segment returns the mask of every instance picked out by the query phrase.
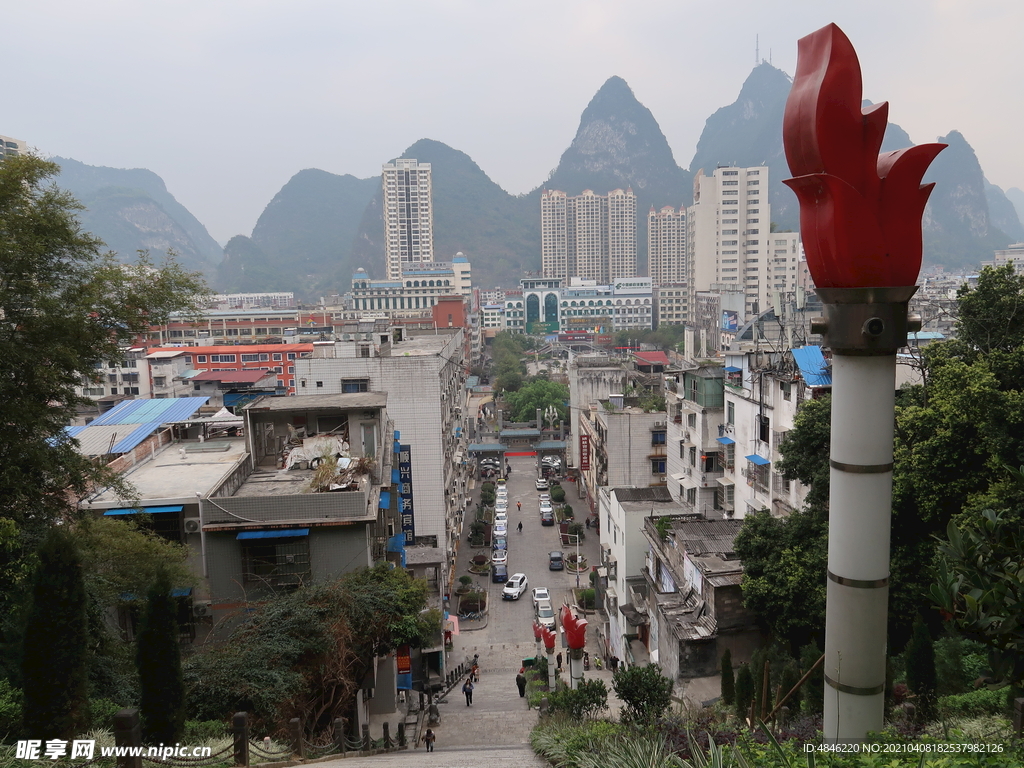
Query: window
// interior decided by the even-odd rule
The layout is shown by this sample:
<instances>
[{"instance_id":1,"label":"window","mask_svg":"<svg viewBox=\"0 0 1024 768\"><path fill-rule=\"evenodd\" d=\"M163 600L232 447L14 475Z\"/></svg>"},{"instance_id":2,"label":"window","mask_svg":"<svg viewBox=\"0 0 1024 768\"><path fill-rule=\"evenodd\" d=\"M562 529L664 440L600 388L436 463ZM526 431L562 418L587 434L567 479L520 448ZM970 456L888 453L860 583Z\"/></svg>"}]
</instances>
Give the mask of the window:
<instances>
[{"instance_id":1,"label":"window","mask_svg":"<svg viewBox=\"0 0 1024 768\"><path fill-rule=\"evenodd\" d=\"M269 361L269 355L266 353L262 353L259 355L259 359L262 363L262 361ZM279 356L275 356L275 359L279 359Z\"/></svg>"},{"instance_id":2,"label":"window","mask_svg":"<svg viewBox=\"0 0 1024 768\"><path fill-rule=\"evenodd\" d=\"M734 506L734 500L735 490L734 485L721 485L717 488L715 505L717 509L733 510Z\"/></svg>"},{"instance_id":3,"label":"window","mask_svg":"<svg viewBox=\"0 0 1024 768\"><path fill-rule=\"evenodd\" d=\"M308 537L300 537L248 539L242 541L243 583L261 585L271 587L297 587L308 581L310 576L310 563Z\"/></svg>"},{"instance_id":4,"label":"window","mask_svg":"<svg viewBox=\"0 0 1024 768\"><path fill-rule=\"evenodd\" d=\"M260 354L241 354L241 362L259 362Z\"/></svg>"},{"instance_id":5,"label":"window","mask_svg":"<svg viewBox=\"0 0 1024 768\"><path fill-rule=\"evenodd\" d=\"M686 452L686 445L684 440L679 440L679 457L684 460L686 456L685 450Z\"/></svg>"},{"instance_id":6,"label":"window","mask_svg":"<svg viewBox=\"0 0 1024 768\"><path fill-rule=\"evenodd\" d=\"M687 413L687 424L688 428L696 428L696 413Z\"/></svg>"},{"instance_id":7,"label":"window","mask_svg":"<svg viewBox=\"0 0 1024 768\"><path fill-rule=\"evenodd\" d=\"M692 445L689 449L689 462L690 466L696 466L696 447Z\"/></svg>"},{"instance_id":8,"label":"window","mask_svg":"<svg viewBox=\"0 0 1024 768\"><path fill-rule=\"evenodd\" d=\"M369 382L365 379L342 379L342 393L350 393L367 392Z\"/></svg>"},{"instance_id":9,"label":"window","mask_svg":"<svg viewBox=\"0 0 1024 768\"><path fill-rule=\"evenodd\" d=\"M323 388L323 382L321 381L317 381L316 383L316 387L319 388Z\"/></svg>"},{"instance_id":10,"label":"window","mask_svg":"<svg viewBox=\"0 0 1024 768\"><path fill-rule=\"evenodd\" d=\"M361 358L370 358L370 349L368 345L360 345L358 349L359 355L357 355Z\"/></svg>"},{"instance_id":11,"label":"window","mask_svg":"<svg viewBox=\"0 0 1024 768\"><path fill-rule=\"evenodd\" d=\"M763 493L767 493L770 473L770 464L756 464L753 462L748 462L748 466L747 475L748 485L752 486L757 491Z\"/></svg>"},{"instance_id":12,"label":"window","mask_svg":"<svg viewBox=\"0 0 1024 768\"><path fill-rule=\"evenodd\" d=\"M697 490L694 486L694 488L686 488L686 502L692 506L695 506L697 502Z\"/></svg>"},{"instance_id":13,"label":"window","mask_svg":"<svg viewBox=\"0 0 1024 768\"><path fill-rule=\"evenodd\" d=\"M162 387L166 386L166 377L162 376L157 376L153 378L153 382L155 387Z\"/></svg>"},{"instance_id":14,"label":"window","mask_svg":"<svg viewBox=\"0 0 1024 768\"><path fill-rule=\"evenodd\" d=\"M791 400L791 388L792 390L791 382L785 381L780 381L780 389L782 393L784 400L789 401Z\"/></svg>"},{"instance_id":15,"label":"window","mask_svg":"<svg viewBox=\"0 0 1024 768\"><path fill-rule=\"evenodd\" d=\"M765 443L770 443L770 417L763 415L757 415L755 425L758 432L758 440Z\"/></svg>"},{"instance_id":16,"label":"window","mask_svg":"<svg viewBox=\"0 0 1024 768\"><path fill-rule=\"evenodd\" d=\"M723 457L723 465L724 469L731 470L735 467L735 444L730 444L725 446L724 456Z\"/></svg>"},{"instance_id":17,"label":"window","mask_svg":"<svg viewBox=\"0 0 1024 768\"><path fill-rule=\"evenodd\" d=\"M297 355L295 354L297 353L287 353L287 359L290 361L295 360Z\"/></svg>"},{"instance_id":18,"label":"window","mask_svg":"<svg viewBox=\"0 0 1024 768\"><path fill-rule=\"evenodd\" d=\"M282 361L283 357L281 353L273 353L273 361Z\"/></svg>"},{"instance_id":19,"label":"window","mask_svg":"<svg viewBox=\"0 0 1024 768\"><path fill-rule=\"evenodd\" d=\"M718 459L718 452L706 452L701 454L701 471L706 473L720 471L721 468Z\"/></svg>"},{"instance_id":20,"label":"window","mask_svg":"<svg viewBox=\"0 0 1024 768\"><path fill-rule=\"evenodd\" d=\"M206 363L207 361L207 356L205 355L197 355L196 359L198 363Z\"/></svg>"},{"instance_id":21,"label":"window","mask_svg":"<svg viewBox=\"0 0 1024 768\"><path fill-rule=\"evenodd\" d=\"M661 445L666 445L666 431L656 431L652 433L652 446Z\"/></svg>"},{"instance_id":22,"label":"window","mask_svg":"<svg viewBox=\"0 0 1024 768\"><path fill-rule=\"evenodd\" d=\"M651 473L657 475L664 475L666 472L666 460L662 458L663 459L655 459L651 461Z\"/></svg>"},{"instance_id":23,"label":"window","mask_svg":"<svg viewBox=\"0 0 1024 768\"><path fill-rule=\"evenodd\" d=\"M735 422L735 403L729 400L726 404L726 423L732 426Z\"/></svg>"}]
</instances>

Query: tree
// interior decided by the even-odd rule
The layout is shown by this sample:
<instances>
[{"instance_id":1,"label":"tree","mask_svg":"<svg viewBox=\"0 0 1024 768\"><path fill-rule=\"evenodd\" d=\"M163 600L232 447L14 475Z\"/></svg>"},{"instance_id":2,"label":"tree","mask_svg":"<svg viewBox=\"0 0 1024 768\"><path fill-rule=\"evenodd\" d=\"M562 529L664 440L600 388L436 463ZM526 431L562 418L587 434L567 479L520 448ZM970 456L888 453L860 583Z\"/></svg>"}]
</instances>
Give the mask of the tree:
<instances>
[{"instance_id":1,"label":"tree","mask_svg":"<svg viewBox=\"0 0 1024 768\"><path fill-rule=\"evenodd\" d=\"M805 682L802 688L802 697L805 711L811 714L819 714L823 711L824 693L824 680L822 667L818 666L811 674ZM812 643L801 648L799 658L801 676L813 667L818 661L822 654L820 649Z\"/></svg>"},{"instance_id":2,"label":"tree","mask_svg":"<svg viewBox=\"0 0 1024 768\"><path fill-rule=\"evenodd\" d=\"M730 649L726 649L721 658L721 695L723 703L728 706L732 706L735 701L735 681Z\"/></svg>"},{"instance_id":3,"label":"tree","mask_svg":"<svg viewBox=\"0 0 1024 768\"><path fill-rule=\"evenodd\" d=\"M778 695L776 699L777 706L782 700L793 688L799 680L801 675L795 661L791 659L784 664L780 677ZM801 697L801 690L799 689L783 704L789 708L790 712L798 712L800 707Z\"/></svg>"},{"instance_id":4,"label":"tree","mask_svg":"<svg viewBox=\"0 0 1024 768\"><path fill-rule=\"evenodd\" d=\"M505 397L506 409L506 417L508 421L523 422L535 420L537 410L546 411L549 406L554 406L560 419L567 419L567 409L566 404L569 398L569 391L566 385L543 379L534 379Z\"/></svg>"},{"instance_id":5,"label":"tree","mask_svg":"<svg viewBox=\"0 0 1024 768\"><path fill-rule=\"evenodd\" d=\"M175 744L180 738L185 721L184 688L181 664L179 629L176 615L177 605L172 595L172 581L165 571L157 576L147 596L137 641L136 665L139 677L141 697L140 704L143 740L148 744Z\"/></svg>"},{"instance_id":6,"label":"tree","mask_svg":"<svg viewBox=\"0 0 1024 768\"><path fill-rule=\"evenodd\" d=\"M144 255L134 264L119 264L112 254L101 254L101 241L82 231L76 214L82 207L69 195L45 183L59 172L59 166L32 156L9 158L0 165L0 316L0 358L4 361L0 392L6 418L0 418L0 517L10 518L38 540L50 521L73 512L73 495L83 495L105 473L79 451L64 431L82 400L74 394L75 386L95 377L97 361L120 358L119 348L146 332L151 324L164 322L174 310L196 310L205 287L197 275L185 272L171 260L156 269Z\"/></svg>"},{"instance_id":7,"label":"tree","mask_svg":"<svg viewBox=\"0 0 1024 768\"><path fill-rule=\"evenodd\" d=\"M749 715L750 708L754 698L754 680L749 664L742 664L736 678L735 705L737 718L741 721L745 723Z\"/></svg>"},{"instance_id":8,"label":"tree","mask_svg":"<svg viewBox=\"0 0 1024 768\"><path fill-rule=\"evenodd\" d=\"M1024 275L1017 274L1012 263L997 267L983 267L973 288L965 283L958 291L957 339L966 347L985 353L999 350L1006 352L1024 347Z\"/></svg>"},{"instance_id":9,"label":"tree","mask_svg":"<svg viewBox=\"0 0 1024 768\"><path fill-rule=\"evenodd\" d=\"M933 640L924 621L918 615L913 626L913 635L906 649L906 670L908 687L917 695L916 703L919 715L925 721L932 719L935 715L936 693L937 683Z\"/></svg>"},{"instance_id":10,"label":"tree","mask_svg":"<svg viewBox=\"0 0 1024 768\"><path fill-rule=\"evenodd\" d=\"M53 528L49 533L39 550L24 638L23 667L24 700L23 717L25 732L33 738L68 740L88 724L86 596L78 551L66 529Z\"/></svg>"},{"instance_id":11,"label":"tree","mask_svg":"<svg viewBox=\"0 0 1024 768\"><path fill-rule=\"evenodd\" d=\"M621 714L621 720L643 727L651 726L663 715L670 705L673 686L672 680L662 675L659 665L650 663L644 666L621 667L613 675L613 688L624 705Z\"/></svg>"},{"instance_id":12,"label":"tree","mask_svg":"<svg viewBox=\"0 0 1024 768\"><path fill-rule=\"evenodd\" d=\"M747 516L734 542L734 548L744 567L742 588L744 605L761 619L777 638L786 640L796 647L822 634L824 627L827 557L827 524L820 514L811 510L794 512L786 518L775 518L766 510Z\"/></svg>"},{"instance_id":13,"label":"tree","mask_svg":"<svg viewBox=\"0 0 1024 768\"><path fill-rule=\"evenodd\" d=\"M829 464L831 420L831 394L802 403L794 420L794 428L786 433L780 446L782 458L778 463L778 471L788 480L796 480L810 487L807 499L807 505L821 511L827 508L829 493Z\"/></svg>"}]
</instances>

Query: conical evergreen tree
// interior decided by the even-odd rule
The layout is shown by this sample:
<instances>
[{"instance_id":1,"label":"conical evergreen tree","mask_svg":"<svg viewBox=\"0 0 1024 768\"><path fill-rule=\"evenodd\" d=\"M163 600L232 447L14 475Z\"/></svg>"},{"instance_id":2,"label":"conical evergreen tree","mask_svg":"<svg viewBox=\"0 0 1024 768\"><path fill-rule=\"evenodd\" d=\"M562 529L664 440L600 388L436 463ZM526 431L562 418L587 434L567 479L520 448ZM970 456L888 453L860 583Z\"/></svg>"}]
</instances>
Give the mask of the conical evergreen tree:
<instances>
[{"instance_id":1,"label":"conical evergreen tree","mask_svg":"<svg viewBox=\"0 0 1024 768\"><path fill-rule=\"evenodd\" d=\"M780 675L779 690L776 705L782 700L799 680L801 676L800 672L795 661L791 660L785 664ZM799 711L802 691L799 688L786 702L784 706L788 707L791 713L795 713Z\"/></svg>"},{"instance_id":2,"label":"conical evergreen tree","mask_svg":"<svg viewBox=\"0 0 1024 768\"><path fill-rule=\"evenodd\" d=\"M822 670L820 666L808 677L803 686L802 693L805 712L809 714L821 714L823 710L824 692L824 682ZM800 649L800 671L802 676L816 663L821 656L821 651L815 644L811 643Z\"/></svg>"},{"instance_id":3,"label":"conical evergreen tree","mask_svg":"<svg viewBox=\"0 0 1024 768\"><path fill-rule=\"evenodd\" d=\"M136 664L139 676L143 741L149 744L175 744L183 731L185 717L183 680L175 599L171 594L172 586L166 573L161 572L148 593L137 642Z\"/></svg>"},{"instance_id":4,"label":"conical evergreen tree","mask_svg":"<svg viewBox=\"0 0 1024 768\"><path fill-rule=\"evenodd\" d=\"M38 551L38 564L33 580L31 604L27 616L22 667L24 688L23 723L26 735L34 739L70 739L88 723L86 595L79 554L68 532L54 527Z\"/></svg>"},{"instance_id":5,"label":"conical evergreen tree","mask_svg":"<svg viewBox=\"0 0 1024 768\"><path fill-rule=\"evenodd\" d=\"M740 667L736 677L735 694L736 715L744 723L749 715L750 708L754 694L754 679L749 665L745 664Z\"/></svg>"},{"instance_id":6,"label":"conical evergreen tree","mask_svg":"<svg viewBox=\"0 0 1024 768\"><path fill-rule=\"evenodd\" d=\"M721 658L721 695L723 703L728 706L732 706L735 702L735 681L730 649L726 649Z\"/></svg>"}]
</instances>

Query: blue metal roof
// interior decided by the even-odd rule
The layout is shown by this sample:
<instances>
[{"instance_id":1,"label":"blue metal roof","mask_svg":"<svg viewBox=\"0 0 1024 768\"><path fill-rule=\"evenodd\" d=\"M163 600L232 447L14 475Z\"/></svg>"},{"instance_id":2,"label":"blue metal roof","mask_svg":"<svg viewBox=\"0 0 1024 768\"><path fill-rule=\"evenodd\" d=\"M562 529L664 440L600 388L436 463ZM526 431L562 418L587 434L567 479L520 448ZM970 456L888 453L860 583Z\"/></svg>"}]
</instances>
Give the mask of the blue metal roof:
<instances>
[{"instance_id":1,"label":"blue metal roof","mask_svg":"<svg viewBox=\"0 0 1024 768\"><path fill-rule=\"evenodd\" d=\"M737 372L741 372L742 370L741 368L733 366L726 366L724 369L725 372L729 372L732 373Z\"/></svg>"},{"instance_id":2,"label":"blue metal roof","mask_svg":"<svg viewBox=\"0 0 1024 768\"><path fill-rule=\"evenodd\" d=\"M127 515L133 515L141 512L149 514L170 513L182 512L184 505L167 505L165 506L157 506L143 507L141 510L136 508L128 508L112 509L105 512L104 516Z\"/></svg>"},{"instance_id":3,"label":"blue metal roof","mask_svg":"<svg viewBox=\"0 0 1024 768\"><path fill-rule=\"evenodd\" d=\"M118 424L142 424L155 423L160 424L187 419L208 402L209 397L187 397L183 398L149 399L128 400L124 401L92 422L88 426L98 426Z\"/></svg>"},{"instance_id":4,"label":"blue metal roof","mask_svg":"<svg viewBox=\"0 0 1024 768\"><path fill-rule=\"evenodd\" d=\"M731 445L735 443L734 439L727 437L719 437L715 439L719 443L723 445Z\"/></svg>"},{"instance_id":5,"label":"blue metal roof","mask_svg":"<svg viewBox=\"0 0 1024 768\"><path fill-rule=\"evenodd\" d=\"M767 465L771 463L769 460L756 454L752 454L745 457L748 460L757 465Z\"/></svg>"},{"instance_id":6,"label":"blue metal roof","mask_svg":"<svg viewBox=\"0 0 1024 768\"><path fill-rule=\"evenodd\" d=\"M908 340L942 340L946 338L941 332L933 331L921 331L919 332L912 332L908 333Z\"/></svg>"},{"instance_id":7,"label":"blue metal roof","mask_svg":"<svg viewBox=\"0 0 1024 768\"><path fill-rule=\"evenodd\" d=\"M813 387L832 387L832 375L819 346L807 346L792 349L792 354L803 378L807 385Z\"/></svg>"}]
</instances>

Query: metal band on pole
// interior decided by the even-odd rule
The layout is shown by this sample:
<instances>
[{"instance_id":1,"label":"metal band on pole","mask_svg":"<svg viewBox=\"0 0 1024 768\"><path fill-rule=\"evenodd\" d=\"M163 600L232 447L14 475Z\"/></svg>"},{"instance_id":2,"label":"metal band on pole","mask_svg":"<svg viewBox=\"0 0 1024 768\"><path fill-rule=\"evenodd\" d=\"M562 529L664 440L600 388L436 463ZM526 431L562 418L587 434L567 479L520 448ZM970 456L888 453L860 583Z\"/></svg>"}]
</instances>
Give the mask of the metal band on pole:
<instances>
[{"instance_id":1,"label":"metal band on pole","mask_svg":"<svg viewBox=\"0 0 1024 768\"><path fill-rule=\"evenodd\" d=\"M829 686L841 692L861 696L874 696L884 692L884 683L870 687L857 687L844 684L834 680L826 674L824 674L824 679Z\"/></svg>"},{"instance_id":2,"label":"metal band on pole","mask_svg":"<svg viewBox=\"0 0 1024 768\"><path fill-rule=\"evenodd\" d=\"M889 577L873 580L861 580L838 576L828 569L827 574L829 580L841 585L855 588L866 589L873 589L887 587L889 583Z\"/></svg>"},{"instance_id":3,"label":"metal band on pole","mask_svg":"<svg viewBox=\"0 0 1024 768\"><path fill-rule=\"evenodd\" d=\"M845 463L830 459L829 463L831 467L841 471L858 474L866 474L883 473L892 471L894 465L892 462L884 464L872 465L862 465Z\"/></svg>"}]
</instances>

